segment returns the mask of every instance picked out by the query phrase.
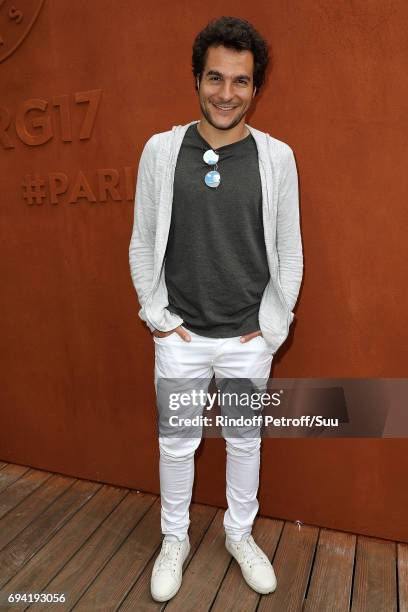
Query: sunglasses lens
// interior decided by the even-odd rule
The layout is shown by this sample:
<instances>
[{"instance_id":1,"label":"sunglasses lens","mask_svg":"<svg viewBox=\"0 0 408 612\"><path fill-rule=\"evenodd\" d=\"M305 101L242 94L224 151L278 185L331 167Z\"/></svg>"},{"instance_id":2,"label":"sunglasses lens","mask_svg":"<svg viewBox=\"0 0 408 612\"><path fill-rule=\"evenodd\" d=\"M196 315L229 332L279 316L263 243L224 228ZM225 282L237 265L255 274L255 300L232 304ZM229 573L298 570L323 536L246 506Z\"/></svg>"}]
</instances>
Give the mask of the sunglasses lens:
<instances>
[{"instance_id":1,"label":"sunglasses lens","mask_svg":"<svg viewBox=\"0 0 408 612\"><path fill-rule=\"evenodd\" d=\"M214 170L215 171L209 171L205 176L205 184L209 187L215 188L219 186L220 182L221 179L220 174L218 171Z\"/></svg>"},{"instance_id":2,"label":"sunglasses lens","mask_svg":"<svg viewBox=\"0 0 408 612\"><path fill-rule=\"evenodd\" d=\"M205 152L203 156L203 159L207 164L211 165L215 165L218 161L220 156L211 149L210 149Z\"/></svg>"}]
</instances>

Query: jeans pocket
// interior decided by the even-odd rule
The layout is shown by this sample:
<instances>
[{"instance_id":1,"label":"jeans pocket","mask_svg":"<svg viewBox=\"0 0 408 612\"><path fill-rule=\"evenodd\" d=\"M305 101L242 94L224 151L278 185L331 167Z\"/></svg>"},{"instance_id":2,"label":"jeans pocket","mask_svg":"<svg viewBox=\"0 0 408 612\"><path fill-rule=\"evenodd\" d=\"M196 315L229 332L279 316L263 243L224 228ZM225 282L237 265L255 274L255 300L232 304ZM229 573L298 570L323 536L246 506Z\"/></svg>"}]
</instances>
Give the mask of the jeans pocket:
<instances>
[{"instance_id":1,"label":"jeans pocket","mask_svg":"<svg viewBox=\"0 0 408 612\"><path fill-rule=\"evenodd\" d=\"M160 343L164 341L165 342L170 338L175 335L177 336L179 335L175 332L172 332L172 333L165 336L157 336L153 335L153 337L154 341Z\"/></svg>"}]
</instances>

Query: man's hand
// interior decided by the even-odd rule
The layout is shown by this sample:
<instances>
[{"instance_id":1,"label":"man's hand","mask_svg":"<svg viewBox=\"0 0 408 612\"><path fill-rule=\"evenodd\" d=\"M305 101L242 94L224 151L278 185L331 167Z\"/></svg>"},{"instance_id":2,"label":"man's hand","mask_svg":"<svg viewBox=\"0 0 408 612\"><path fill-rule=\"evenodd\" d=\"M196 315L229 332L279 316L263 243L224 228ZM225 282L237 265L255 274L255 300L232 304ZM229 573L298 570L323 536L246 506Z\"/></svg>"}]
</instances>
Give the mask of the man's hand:
<instances>
[{"instance_id":1,"label":"man's hand","mask_svg":"<svg viewBox=\"0 0 408 612\"><path fill-rule=\"evenodd\" d=\"M180 335L183 340L187 342L191 341L191 337L189 333L180 326L179 326L174 329L167 332L163 332L158 330L157 329L152 332L153 336L160 337L165 337L172 334L172 333L176 333Z\"/></svg>"},{"instance_id":2,"label":"man's hand","mask_svg":"<svg viewBox=\"0 0 408 612\"><path fill-rule=\"evenodd\" d=\"M245 342L249 341L255 337L258 336L262 336L262 334L261 330L259 330L242 336L240 338L240 342L244 343Z\"/></svg>"}]
</instances>

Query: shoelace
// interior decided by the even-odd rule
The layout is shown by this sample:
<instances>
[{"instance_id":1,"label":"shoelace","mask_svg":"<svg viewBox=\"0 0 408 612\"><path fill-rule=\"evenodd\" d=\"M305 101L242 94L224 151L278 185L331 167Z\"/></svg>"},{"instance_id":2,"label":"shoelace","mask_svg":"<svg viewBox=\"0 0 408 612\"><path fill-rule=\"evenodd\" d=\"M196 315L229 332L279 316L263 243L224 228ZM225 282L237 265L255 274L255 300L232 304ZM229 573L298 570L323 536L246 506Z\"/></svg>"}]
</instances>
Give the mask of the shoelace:
<instances>
[{"instance_id":1,"label":"shoelace","mask_svg":"<svg viewBox=\"0 0 408 612\"><path fill-rule=\"evenodd\" d=\"M242 542L242 554L243 558L248 562L251 567L257 565L267 565L269 564L265 557L263 552L256 544L251 535Z\"/></svg>"},{"instance_id":2,"label":"shoelace","mask_svg":"<svg viewBox=\"0 0 408 612\"><path fill-rule=\"evenodd\" d=\"M176 560L180 552L181 546L181 542L164 541L162 545L162 549L160 555L159 564L158 562L157 570L165 569L174 570L176 564Z\"/></svg>"}]
</instances>

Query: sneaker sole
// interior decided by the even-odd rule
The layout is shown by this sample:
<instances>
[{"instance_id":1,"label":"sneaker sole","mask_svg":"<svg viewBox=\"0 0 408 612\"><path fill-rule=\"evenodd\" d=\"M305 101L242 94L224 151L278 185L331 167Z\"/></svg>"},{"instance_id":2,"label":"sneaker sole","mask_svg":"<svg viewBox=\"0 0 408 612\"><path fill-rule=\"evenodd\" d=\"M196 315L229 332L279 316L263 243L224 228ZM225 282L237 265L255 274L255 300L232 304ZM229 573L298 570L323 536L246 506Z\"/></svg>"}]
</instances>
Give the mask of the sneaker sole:
<instances>
[{"instance_id":1,"label":"sneaker sole","mask_svg":"<svg viewBox=\"0 0 408 612\"><path fill-rule=\"evenodd\" d=\"M276 590L277 584L271 589L261 589L253 584L252 584L250 580L247 579L243 576L248 585L255 591L260 594L268 594L273 592Z\"/></svg>"}]
</instances>

